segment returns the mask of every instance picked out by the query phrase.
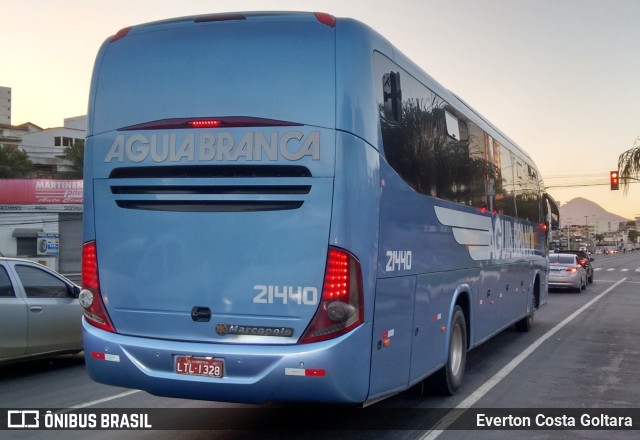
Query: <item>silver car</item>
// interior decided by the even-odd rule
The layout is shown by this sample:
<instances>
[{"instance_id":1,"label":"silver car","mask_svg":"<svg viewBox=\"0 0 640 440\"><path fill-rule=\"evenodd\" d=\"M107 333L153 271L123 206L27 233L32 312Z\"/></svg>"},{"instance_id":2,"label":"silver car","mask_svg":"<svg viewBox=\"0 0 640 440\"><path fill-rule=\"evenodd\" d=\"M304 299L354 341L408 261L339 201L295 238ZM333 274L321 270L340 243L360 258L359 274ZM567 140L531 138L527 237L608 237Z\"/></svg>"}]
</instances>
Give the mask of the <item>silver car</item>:
<instances>
[{"instance_id":1,"label":"silver car","mask_svg":"<svg viewBox=\"0 0 640 440\"><path fill-rule=\"evenodd\" d=\"M549 288L565 288L572 289L578 292L587 287L587 275L583 266L579 264L578 256L574 254L567 254L559 253L559 254L549 254L550 267L549 278Z\"/></svg>"},{"instance_id":2,"label":"silver car","mask_svg":"<svg viewBox=\"0 0 640 440\"><path fill-rule=\"evenodd\" d=\"M66 278L42 265L26 260L0 257L0 364L8 363L26 359L64 353L75 353L82 350L81 316L83 311L78 302L79 287Z\"/></svg>"}]
</instances>

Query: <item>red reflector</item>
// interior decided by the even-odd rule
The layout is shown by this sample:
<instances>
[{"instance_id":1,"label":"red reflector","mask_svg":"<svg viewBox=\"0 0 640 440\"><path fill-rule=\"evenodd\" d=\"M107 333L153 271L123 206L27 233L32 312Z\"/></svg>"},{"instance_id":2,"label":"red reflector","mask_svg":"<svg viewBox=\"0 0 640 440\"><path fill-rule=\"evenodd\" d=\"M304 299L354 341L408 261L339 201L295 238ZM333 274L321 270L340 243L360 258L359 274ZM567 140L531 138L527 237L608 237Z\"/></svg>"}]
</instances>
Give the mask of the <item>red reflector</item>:
<instances>
[{"instance_id":1,"label":"red reflector","mask_svg":"<svg viewBox=\"0 0 640 440\"><path fill-rule=\"evenodd\" d=\"M112 43L118 40L123 38L128 34L131 29L131 27L127 27L120 30L111 38L110 42Z\"/></svg>"},{"instance_id":2,"label":"red reflector","mask_svg":"<svg viewBox=\"0 0 640 440\"><path fill-rule=\"evenodd\" d=\"M105 360L105 354L103 353L96 352L92 352L91 355L92 358L100 360Z\"/></svg>"},{"instance_id":3,"label":"red reflector","mask_svg":"<svg viewBox=\"0 0 640 440\"><path fill-rule=\"evenodd\" d=\"M323 369L305 369L305 376L324 377L326 376L326 371Z\"/></svg>"},{"instance_id":4,"label":"red reflector","mask_svg":"<svg viewBox=\"0 0 640 440\"><path fill-rule=\"evenodd\" d=\"M317 19L320 23L324 24L334 29L336 20L334 16L330 14L317 12L315 15Z\"/></svg>"}]
</instances>

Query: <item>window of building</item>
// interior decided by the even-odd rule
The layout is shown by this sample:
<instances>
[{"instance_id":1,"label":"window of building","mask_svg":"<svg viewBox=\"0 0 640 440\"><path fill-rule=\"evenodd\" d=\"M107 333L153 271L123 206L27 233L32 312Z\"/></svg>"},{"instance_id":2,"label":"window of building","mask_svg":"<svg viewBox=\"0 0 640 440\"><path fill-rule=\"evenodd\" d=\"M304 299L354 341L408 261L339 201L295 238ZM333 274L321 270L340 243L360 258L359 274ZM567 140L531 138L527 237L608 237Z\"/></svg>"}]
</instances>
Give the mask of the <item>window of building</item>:
<instances>
[{"instance_id":1,"label":"window of building","mask_svg":"<svg viewBox=\"0 0 640 440\"><path fill-rule=\"evenodd\" d=\"M37 237L16 237L17 245L17 257L32 257L37 255Z\"/></svg>"}]
</instances>

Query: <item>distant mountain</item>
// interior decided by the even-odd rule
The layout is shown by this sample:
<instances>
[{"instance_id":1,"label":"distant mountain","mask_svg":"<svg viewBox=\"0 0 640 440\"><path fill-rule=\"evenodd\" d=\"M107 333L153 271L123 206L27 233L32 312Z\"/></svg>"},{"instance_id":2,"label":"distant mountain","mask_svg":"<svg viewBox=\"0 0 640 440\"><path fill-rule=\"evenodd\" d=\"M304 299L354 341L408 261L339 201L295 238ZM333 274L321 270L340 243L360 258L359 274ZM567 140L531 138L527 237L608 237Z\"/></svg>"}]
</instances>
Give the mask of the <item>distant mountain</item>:
<instances>
[{"instance_id":1,"label":"distant mountain","mask_svg":"<svg viewBox=\"0 0 640 440\"><path fill-rule=\"evenodd\" d=\"M561 220L561 226L564 227L568 223L578 225L599 221L626 222L630 220L621 216L610 213L596 203L586 199L578 197L559 207Z\"/></svg>"}]
</instances>

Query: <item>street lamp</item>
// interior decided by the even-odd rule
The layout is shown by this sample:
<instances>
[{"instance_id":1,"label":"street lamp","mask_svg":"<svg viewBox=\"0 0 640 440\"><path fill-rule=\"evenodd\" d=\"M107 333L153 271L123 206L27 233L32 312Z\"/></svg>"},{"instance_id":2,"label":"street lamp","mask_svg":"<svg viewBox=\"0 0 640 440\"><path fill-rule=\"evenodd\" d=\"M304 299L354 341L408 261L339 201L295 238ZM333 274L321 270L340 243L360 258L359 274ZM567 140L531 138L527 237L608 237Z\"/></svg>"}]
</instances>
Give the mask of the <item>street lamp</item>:
<instances>
[{"instance_id":1,"label":"street lamp","mask_svg":"<svg viewBox=\"0 0 640 440\"><path fill-rule=\"evenodd\" d=\"M567 241L567 250L571 250L571 241L570 230L570 226L573 220L572 218L568 218L566 219L567 223L566 225L567 229L567 235L566 233Z\"/></svg>"},{"instance_id":2,"label":"street lamp","mask_svg":"<svg viewBox=\"0 0 640 440\"><path fill-rule=\"evenodd\" d=\"M584 216L585 220L585 224L586 232L585 230L586 237L586 241L589 247L591 247L591 243L589 226L588 219L590 217L595 217L595 215L586 215ZM595 250L595 245L594 243L593 250L594 252ZM594 242L595 244L595 239Z\"/></svg>"}]
</instances>

